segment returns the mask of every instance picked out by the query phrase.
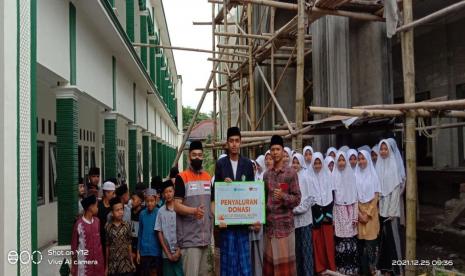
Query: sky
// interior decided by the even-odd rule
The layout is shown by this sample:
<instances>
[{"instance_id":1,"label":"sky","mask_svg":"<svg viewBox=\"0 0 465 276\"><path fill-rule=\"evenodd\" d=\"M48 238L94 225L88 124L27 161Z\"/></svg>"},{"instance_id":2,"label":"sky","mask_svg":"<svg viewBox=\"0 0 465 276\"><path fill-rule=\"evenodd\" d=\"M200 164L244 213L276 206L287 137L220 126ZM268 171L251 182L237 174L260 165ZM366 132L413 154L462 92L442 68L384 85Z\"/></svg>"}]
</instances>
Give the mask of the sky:
<instances>
[{"instance_id":1,"label":"sky","mask_svg":"<svg viewBox=\"0 0 465 276\"><path fill-rule=\"evenodd\" d=\"M164 0L163 3L172 46L188 47L211 50L211 25L192 25L193 21L211 22L211 4L204 0ZM183 83L183 87L182 100L183 106L188 106L196 108L203 92L194 90L197 88L204 88L212 70L212 62L206 60L212 54L196 52L173 50L178 75L182 75ZM210 92L206 98L200 112L209 113L213 108L213 102L212 95Z\"/></svg>"}]
</instances>

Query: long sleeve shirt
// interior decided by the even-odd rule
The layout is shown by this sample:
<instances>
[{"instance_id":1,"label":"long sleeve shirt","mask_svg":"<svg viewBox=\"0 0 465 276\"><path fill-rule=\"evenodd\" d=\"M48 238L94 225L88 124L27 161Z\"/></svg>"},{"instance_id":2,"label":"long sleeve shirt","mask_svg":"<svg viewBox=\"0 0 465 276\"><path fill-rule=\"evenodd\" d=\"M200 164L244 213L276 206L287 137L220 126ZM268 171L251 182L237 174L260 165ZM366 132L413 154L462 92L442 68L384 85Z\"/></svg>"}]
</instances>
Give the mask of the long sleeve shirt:
<instances>
[{"instance_id":1,"label":"long sleeve shirt","mask_svg":"<svg viewBox=\"0 0 465 276\"><path fill-rule=\"evenodd\" d=\"M265 185L266 203L267 218L266 219L266 234L270 237L280 238L287 237L290 233L294 231L294 218L293 209L300 204L301 194L297 174L291 167L284 167L279 169L274 168L266 172L264 176ZM283 191L283 196L281 200L275 199L273 196L274 189L281 188L281 184L285 184L287 187L287 191Z\"/></svg>"},{"instance_id":2,"label":"long sleeve shirt","mask_svg":"<svg viewBox=\"0 0 465 276\"><path fill-rule=\"evenodd\" d=\"M156 208L150 212L146 209L140 212L139 222L138 243L138 247L137 247L139 251L141 256L162 256L160 244L155 231L155 225L158 209Z\"/></svg>"}]
</instances>

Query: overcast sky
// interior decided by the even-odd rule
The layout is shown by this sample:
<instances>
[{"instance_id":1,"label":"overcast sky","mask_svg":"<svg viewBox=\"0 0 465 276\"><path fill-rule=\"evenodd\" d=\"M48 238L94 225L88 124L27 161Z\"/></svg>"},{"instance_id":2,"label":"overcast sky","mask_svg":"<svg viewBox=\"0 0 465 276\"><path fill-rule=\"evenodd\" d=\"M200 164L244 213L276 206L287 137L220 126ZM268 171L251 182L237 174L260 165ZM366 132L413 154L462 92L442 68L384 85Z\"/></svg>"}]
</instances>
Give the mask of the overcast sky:
<instances>
[{"instance_id":1,"label":"overcast sky","mask_svg":"<svg viewBox=\"0 0 465 276\"><path fill-rule=\"evenodd\" d=\"M170 35L171 45L178 46L205 49L211 49L211 25L193 25L192 21L211 21L211 4L204 0L164 0L163 3ZM188 106L196 108L202 94L202 91L195 91L195 88L204 88L209 77L212 67L212 62L206 60L212 54L186 51L173 50L178 74L182 75L183 83L183 88L182 101L184 106ZM213 110L212 95L210 92L206 98L201 110L206 113Z\"/></svg>"}]
</instances>

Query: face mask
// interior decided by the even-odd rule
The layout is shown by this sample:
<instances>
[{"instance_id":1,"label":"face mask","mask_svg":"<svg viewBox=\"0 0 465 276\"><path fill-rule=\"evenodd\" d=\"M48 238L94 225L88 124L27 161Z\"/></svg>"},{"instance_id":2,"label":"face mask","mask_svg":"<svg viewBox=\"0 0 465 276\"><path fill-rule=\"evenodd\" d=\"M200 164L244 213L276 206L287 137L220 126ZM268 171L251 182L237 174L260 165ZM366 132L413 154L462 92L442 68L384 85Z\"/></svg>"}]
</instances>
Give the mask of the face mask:
<instances>
[{"instance_id":1,"label":"face mask","mask_svg":"<svg viewBox=\"0 0 465 276\"><path fill-rule=\"evenodd\" d=\"M200 171L202 167L203 160L199 159L192 159L191 161L191 165L194 170L196 171Z\"/></svg>"}]
</instances>

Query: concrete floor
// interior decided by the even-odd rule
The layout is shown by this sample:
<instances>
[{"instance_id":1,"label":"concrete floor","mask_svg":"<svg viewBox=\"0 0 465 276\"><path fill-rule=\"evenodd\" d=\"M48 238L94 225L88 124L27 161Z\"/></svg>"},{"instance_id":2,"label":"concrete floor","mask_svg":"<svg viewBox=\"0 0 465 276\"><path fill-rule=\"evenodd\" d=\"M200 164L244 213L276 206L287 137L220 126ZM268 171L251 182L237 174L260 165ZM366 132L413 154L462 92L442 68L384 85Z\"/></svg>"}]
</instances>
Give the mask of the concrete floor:
<instances>
[{"instance_id":1,"label":"concrete floor","mask_svg":"<svg viewBox=\"0 0 465 276\"><path fill-rule=\"evenodd\" d=\"M48 247L41 250L43 258L38 268L38 275L56 276L60 276L59 271L63 261L66 257L71 262L71 257L69 256L70 250L70 246L58 246L57 244L53 244ZM71 270L71 266L70 267Z\"/></svg>"}]
</instances>

